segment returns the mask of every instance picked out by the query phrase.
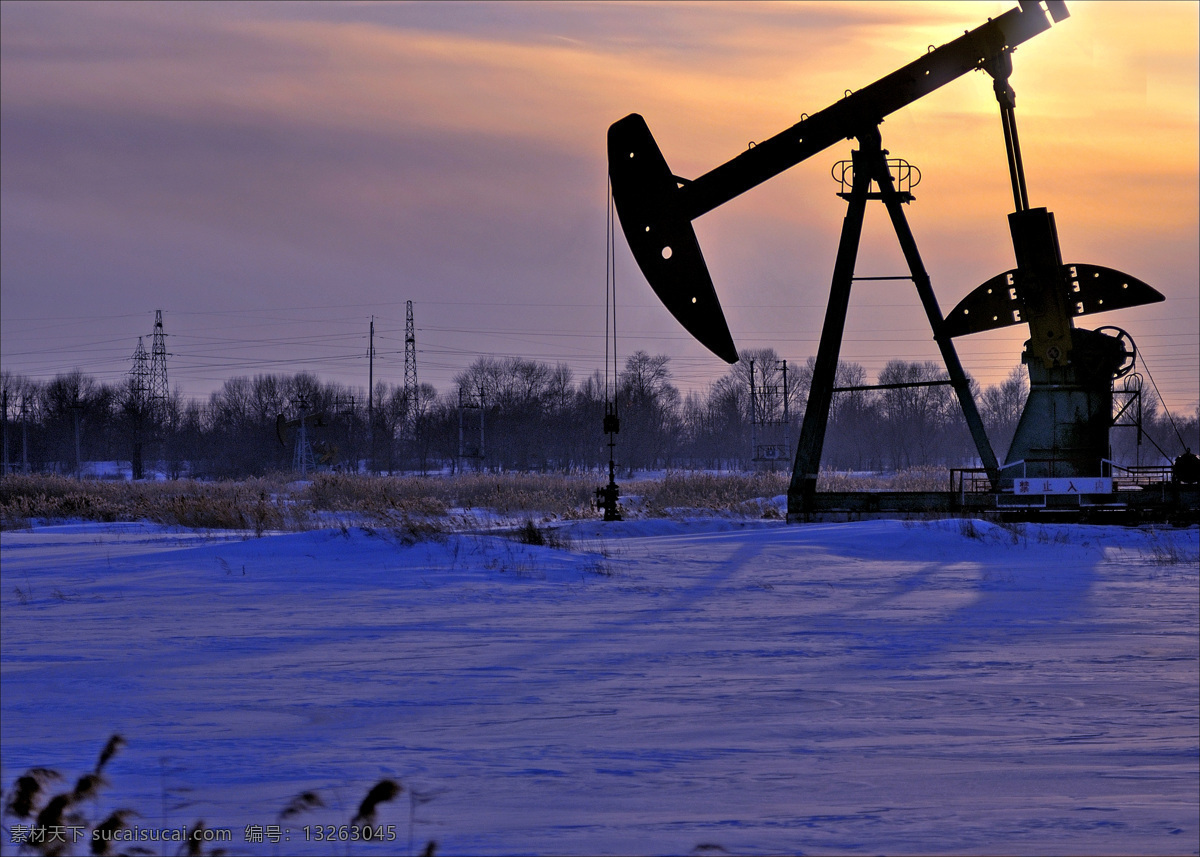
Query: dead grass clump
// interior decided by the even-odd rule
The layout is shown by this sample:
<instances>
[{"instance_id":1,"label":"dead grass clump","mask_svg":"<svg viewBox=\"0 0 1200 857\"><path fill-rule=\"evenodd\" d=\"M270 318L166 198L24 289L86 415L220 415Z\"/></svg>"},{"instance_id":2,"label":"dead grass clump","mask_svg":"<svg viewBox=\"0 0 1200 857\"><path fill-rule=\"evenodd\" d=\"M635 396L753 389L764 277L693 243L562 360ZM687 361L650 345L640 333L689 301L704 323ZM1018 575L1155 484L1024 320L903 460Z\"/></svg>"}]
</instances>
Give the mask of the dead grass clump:
<instances>
[{"instance_id":1,"label":"dead grass clump","mask_svg":"<svg viewBox=\"0 0 1200 857\"><path fill-rule=\"evenodd\" d=\"M1152 562L1161 565L1185 565L1194 568L1200 559L1187 541L1169 532L1157 530L1150 530L1147 534L1149 551L1148 555ZM1143 556L1147 555L1147 551L1143 551Z\"/></svg>"},{"instance_id":2,"label":"dead grass clump","mask_svg":"<svg viewBox=\"0 0 1200 857\"><path fill-rule=\"evenodd\" d=\"M546 538L542 530L537 527L531 519L526 519L525 524L516 532L517 539L520 543L533 546L546 546Z\"/></svg>"},{"instance_id":3,"label":"dead grass clump","mask_svg":"<svg viewBox=\"0 0 1200 857\"><path fill-rule=\"evenodd\" d=\"M538 527L531 518L527 518L524 524L515 531L514 536L517 542L532 546L543 546L558 549L570 549L572 543L569 535L553 527Z\"/></svg>"},{"instance_id":4,"label":"dead grass clump","mask_svg":"<svg viewBox=\"0 0 1200 857\"><path fill-rule=\"evenodd\" d=\"M204 483L188 480L161 482L120 482L71 479L59 476L33 476L16 476L0 480L0 521L5 529L28 526L32 519L62 520L69 519L102 522L147 520L165 525L204 529L251 529L260 535L267 529L306 529L308 513L305 505L292 502L286 484L264 479L254 479L241 482Z\"/></svg>"},{"instance_id":5,"label":"dead grass clump","mask_svg":"<svg viewBox=\"0 0 1200 857\"><path fill-rule=\"evenodd\" d=\"M407 476L401 477L334 474L319 474L301 495L315 510L354 512L382 522L395 518L397 513L430 518L447 515L451 508L487 509L503 515L542 512L570 518L592 517L591 499L595 486L595 478L550 474L506 473L502 474L469 473L452 476Z\"/></svg>"},{"instance_id":6,"label":"dead grass clump","mask_svg":"<svg viewBox=\"0 0 1200 857\"><path fill-rule=\"evenodd\" d=\"M202 529L251 529L260 535L267 530L304 528L295 520L296 514L286 498L255 489L254 484L219 483L210 485L181 483L152 492L145 499L147 505L141 510L144 518L163 524Z\"/></svg>"},{"instance_id":7,"label":"dead grass clump","mask_svg":"<svg viewBox=\"0 0 1200 857\"><path fill-rule=\"evenodd\" d=\"M558 474L536 474L506 473L502 474L462 474L448 481L453 493L453 505L469 509L476 508L490 509L502 515L541 512L552 513L567 518L591 517L595 514L592 508L592 497L596 486L594 477L581 477Z\"/></svg>"},{"instance_id":8,"label":"dead grass clump","mask_svg":"<svg viewBox=\"0 0 1200 857\"><path fill-rule=\"evenodd\" d=\"M119 520L124 512L124 501L119 484L104 482L85 482L56 475L13 475L0 480L0 526L5 530L28 526L31 519L40 518L60 519L71 518L109 522Z\"/></svg>"},{"instance_id":9,"label":"dead grass clump","mask_svg":"<svg viewBox=\"0 0 1200 857\"><path fill-rule=\"evenodd\" d=\"M960 534L967 538L975 540L983 540L984 536L973 519L967 518L963 518L959 520L959 530Z\"/></svg>"},{"instance_id":10,"label":"dead grass clump","mask_svg":"<svg viewBox=\"0 0 1200 857\"><path fill-rule=\"evenodd\" d=\"M393 527L399 522L430 521L446 517L452 508L493 511L499 514L545 513L564 518L586 518L595 515L591 504L595 478L554 474L481 474L471 473L452 476L379 476L360 474L321 473L296 494L295 501L317 512L337 512L360 515L367 521Z\"/></svg>"},{"instance_id":11,"label":"dead grass clump","mask_svg":"<svg viewBox=\"0 0 1200 857\"><path fill-rule=\"evenodd\" d=\"M448 531L446 525L440 521L428 518L413 516L401 516L398 520L390 525L390 531L393 537L401 544L409 546L422 542L442 540Z\"/></svg>"},{"instance_id":12,"label":"dead grass clump","mask_svg":"<svg viewBox=\"0 0 1200 857\"><path fill-rule=\"evenodd\" d=\"M316 510L339 511L376 503L381 501L380 478L371 476L354 476L337 473L317 473L302 492L306 501Z\"/></svg>"},{"instance_id":13,"label":"dead grass clump","mask_svg":"<svg viewBox=\"0 0 1200 857\"><path fill-rule=\"evenodd\" d=\"M226 482L206 483L184 480L160 483L132 484L137 493L136 519L149 520L161 524L201 529L252 530L259 535L268 530L294 530L307 528L307 509L291 501L287 485L266 479L253 479L242 482Z\"/></svg>"},{"instance_id":14,"label":"dead grass clump","mask_svg":"<svg viewBox=\"0 0 1200 857\"><path fill-rule=\"evenodd\" d=\"M0 480L0 507L10 505L16 498L39 496L49 498L59 497L79 491L86 483L76 479L50 474L12 474Z\"/></svg>"},{"instance_id":15,"label":"dead grass clump","mask_svg":"<svg viewBox=\"0 0 1200 857\"><path fill-rule=\"evenodd\" d=\"M688 509L715 512L735 512L746 503L786 493L789 477L783 473L757 472L745 474L672 473L663 479L639 484L638 490L651 514L665 514L672 509Z\"/></svg>"},{"instance_id":16,"label":"dead grass clump","mask_svg":"<svg viewBox=\"0 0 1200 857\"><path fill-rule=\"evenodd\" d=\"M950 482L949 473L947 467L931 466L923 466L905 469L895 474L891 484L891 490L898 491L950 491Z\"/></svg>"},{"instance_id":17,"label":"dead grass clump","mask_svg":"<svg viewBox=\"0 0 1200 857\"><path fill-rule=\"evenodd\" d=\"M893 472L869 473L848 473L832 471L822 471L818 479L817 490L821 492L880 491L949 491L949 477L947 468L932 466L920 466Z\"/></svg>"},{"instance_id":18,"label":"dead grass clump","mask_svg":"<svg viewBox=\"0 0 1200 857\"><path fill-rule=\"evenodd\" d=\"M251 530L260 535L269 530L301 530L327 525L328 513L344 515L347 520L394 531L407 542L445 533L451 510L490 511L502 516L525 517L549 516L567 520L596 518L593 499L599 481L595 474L466 473L453 476L399 477L358 474L322 473L302 485L281 476L251 479L238 482L118 482L74 479L60 476L12 476L0 480L0 526L6 529L25 528L35 519L100 521L146 520L167 525L201 529ZM781 517L771 499L787 492L790 475L786 472L727 473L674 472L662 479L637 481L636 492L647 515L668 515L674 509L748 517ZM891 474L852 474L823 472L818 482L819 491L920 491L948 489L945 469L922 466Z\"/></svg>"},{"instance_id":19,"label":"dead grass clump","mask_svg":"<svg viewBox=\"0 0 1200 857\"><path fill-rule=\"evenodd\" d=\"M401 516L415 516L429 518L443 517L447 512L446 491L438 486L439 480L420 477L400 477L323 473L317 475L301 492L298 499L316 511L332 511L357 513L372 521L387 523Z\"/></svg>"}]
</instances>

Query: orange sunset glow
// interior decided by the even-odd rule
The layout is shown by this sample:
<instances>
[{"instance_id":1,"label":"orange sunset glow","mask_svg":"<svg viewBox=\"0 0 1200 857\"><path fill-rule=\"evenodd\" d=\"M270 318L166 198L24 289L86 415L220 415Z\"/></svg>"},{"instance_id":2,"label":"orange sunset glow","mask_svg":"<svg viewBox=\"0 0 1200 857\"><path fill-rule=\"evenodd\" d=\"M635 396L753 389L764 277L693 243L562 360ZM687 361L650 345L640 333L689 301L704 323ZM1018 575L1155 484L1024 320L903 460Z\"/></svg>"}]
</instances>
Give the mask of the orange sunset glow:
<instances>
[{"instance_id":1,"label":"orange sunset glow","mask_svg":"<svg viewBox=\"0 0 1200 857\"><path fill-rule=\"evenodd\" d=\"M3 227L3 370L41 379L78 367L106 381L123 376L134 344L161 308L172 336L173 378L185 395L202 397L229 377L296 364L345 383L365 385L364 338L371 315L395 338L408 301L418 313L423 379L442 389L479 354L514 355L569 363L582 378L603 366L606 128L630 112L644 115L673 171L693 179L763 139L1016 5L1008 2L205 4L57 4L6 2L2 5ZM1167 302L1090 318L1131 332L1170 409L1190 416L1200 404L1198 2L1079 2L1068 2L1070 17L1016 50L1012 80L1031 201L1056 213L1064 259L1118 268L1155 286ZM737 344L802 362L815 352L844 206L828 170L854 146L847 140L697 220L696 228ZM973 72L886 119L883 146L923 171L909 218L944 312L982 281L1014 265L1006 218L1013 205L997 108L987 75ZM685 333L655 299L622 245L617 256L622 352L668 353L680 389L703 389L728 369ZM912 289L889 285L855 291L843 355L875 374L889 358L938 359ZM1024 331L1013 328L958 341L966 370L982 384L996 383L1018 365ZM858 269L888 275L903 263L882 214L870 210Z\"/></svg>"}]
</instances>

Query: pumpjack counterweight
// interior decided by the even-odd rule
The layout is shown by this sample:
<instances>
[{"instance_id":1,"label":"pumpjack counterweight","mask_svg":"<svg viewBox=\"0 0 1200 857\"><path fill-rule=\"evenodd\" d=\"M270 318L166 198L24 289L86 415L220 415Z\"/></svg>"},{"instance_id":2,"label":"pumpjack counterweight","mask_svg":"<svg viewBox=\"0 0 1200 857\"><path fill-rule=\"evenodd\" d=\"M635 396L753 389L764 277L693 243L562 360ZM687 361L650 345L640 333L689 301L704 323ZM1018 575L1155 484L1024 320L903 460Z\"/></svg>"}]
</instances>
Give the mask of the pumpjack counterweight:
<instances>
[{"instance_id":1,"label":"pumpjack counterweight","mask_svg":"<svg viewBox=\"0 0 1200 857\"><path fill-rule=\"evenodd\" d=\"M643 118L635 113L611 126L608 133L608 154L614 201L628 245L655 293L680 324L700 342L728 363L738 362L737 352L689 217L680 210L679 181L671 172Z\"/></svg>"}]
</instances>

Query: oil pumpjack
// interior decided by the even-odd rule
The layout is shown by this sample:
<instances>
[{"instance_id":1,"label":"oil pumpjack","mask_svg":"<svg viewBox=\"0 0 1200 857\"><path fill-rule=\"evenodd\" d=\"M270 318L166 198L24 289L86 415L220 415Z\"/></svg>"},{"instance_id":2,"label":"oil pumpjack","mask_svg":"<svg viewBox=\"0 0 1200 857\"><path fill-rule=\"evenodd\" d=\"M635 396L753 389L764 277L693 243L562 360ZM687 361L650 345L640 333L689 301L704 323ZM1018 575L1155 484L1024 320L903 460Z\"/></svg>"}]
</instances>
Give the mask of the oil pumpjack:
<instances>
[{"instance_id":1,"label":"oil pumpjack","mask_svg":"<svg viewBox=\"0 0 1200 857\"><path fill-rule=\"evenodd\" d=\"M1070 17L1064 1L1020 2L1019 6L942 46L814 114L693 180L673 174L642 116L634 113L614 123L608 131L608 156L613 202L630 250L651 288L680 324L713 353L731 364L739 357L691 222L695 219L841 141L856 140L859 146L843 176L843 197L848 203L832 277L832 284L788 494L788 520L811 520L820 509L816 487L835 377L867 200L884 203L922 304L977 451L993 507L1002 494L1019 494L1034 481L1046 491L1074 489L1077 508L1086 489L1112 492L1112 480L1104 476L1113 416L1113 380L1130 371L1136 352L1131 336L1118 328L1084 329L1075 325L1075 317L1161 301L1164 295L1140 280L1105 266L1063 262L1052 212L1030 206L1015 119L1015 96L1009 83L1014 48ZM1008 218L1017 266L984 282L943 317L902 207L914 198L902 179L912 168L882 147L880 126L885 117L976 69L989 74L999 103L1015 206ZM1027 323L1030 335L1021 357L1030 377L1030 393L1003 465L993 451L953 342L956 336ZM954 502L953 493L924 510L949 511L938 506Z\"/></svg>"}]
</instances>

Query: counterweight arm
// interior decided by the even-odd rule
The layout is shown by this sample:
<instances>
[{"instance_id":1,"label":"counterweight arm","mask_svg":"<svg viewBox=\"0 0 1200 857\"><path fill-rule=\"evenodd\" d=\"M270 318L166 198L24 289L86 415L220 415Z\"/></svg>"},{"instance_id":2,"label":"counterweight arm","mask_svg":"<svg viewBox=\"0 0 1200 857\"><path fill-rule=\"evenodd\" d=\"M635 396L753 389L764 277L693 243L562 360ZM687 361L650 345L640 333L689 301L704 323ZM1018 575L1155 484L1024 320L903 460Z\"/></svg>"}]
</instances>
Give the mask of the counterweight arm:
<instances>
[{"instance_id":1,"label":"counterweight arm","mask_svg":"<svg viewBox=\"0 0 1200 857\"><path fill-rule=\"evenodd\" d=\"M630 249L651 287L679 322L704 345L731 364L738 357L691 221L840 141L874 135L885 117L972 70L990 67L1018 45L1051 27L1046 12L1057 22L1068 16L1062 0L1046 0L1046 4L1027 2L948 43L751 148L693 181L674 176L642 116L633 113L613 124L608 131L608 157L614 204Z\"/></svg>"},{"instance_id":2,"label":"counterweight arm","mask_svg":"<svg viewBox=\"0 0 1200 857\"><path fill-rule=\"evenodd\" d=\"M931 50L922 57L764 141L680 188L680 213L692 220L840 141L854 138L880 124L884 118L969 72L986 67L1022 43L1052 26L1039 3L1024 3L947 44ZM1046 4L1055 22L1067 18L1065 3L1051 2Z\"/></svg>"},{"instance_id":3,"label":"counterweight arm","mask_svg":"<svg viewBox=\"0 0 1200 857\"><path fill-rule=\"evenodd\" d=\"M1044 208L1030 208L1015 116L1015 95L1008 81L1012 71L1011 53L1004 51L984 68L994 79L994 89L1000 109L1016 211L1008 216L1018 267L990 279L970 293L952 312L942 332L951 337L1027 322L1030 332L1029 353L1040 358L1047 369L1069 363L1074 344L1074 318L1085 314L1109 311L1164 300L1163 295L1146 283L1119 271L1095 265L1063 264L1053 214Z\"/></svg>"}]
</instances>

